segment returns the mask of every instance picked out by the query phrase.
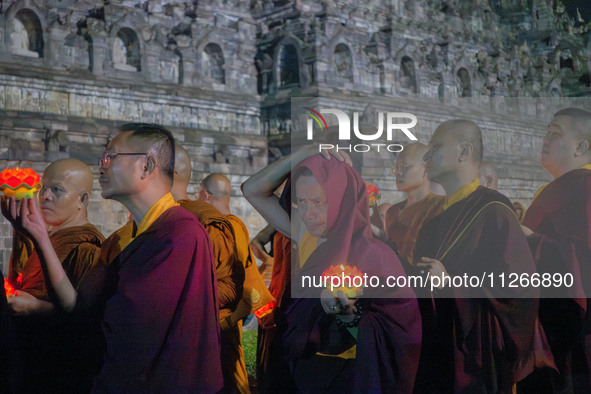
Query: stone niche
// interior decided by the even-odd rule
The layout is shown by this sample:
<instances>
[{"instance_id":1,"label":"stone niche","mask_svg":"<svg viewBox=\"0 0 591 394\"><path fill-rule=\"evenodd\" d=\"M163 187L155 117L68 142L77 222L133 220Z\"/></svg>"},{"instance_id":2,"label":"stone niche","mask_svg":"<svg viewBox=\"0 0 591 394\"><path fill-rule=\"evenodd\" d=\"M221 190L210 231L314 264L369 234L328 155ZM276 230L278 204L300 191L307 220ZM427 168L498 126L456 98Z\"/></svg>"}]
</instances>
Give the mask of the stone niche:
<instances>
[{"instance_id":1,"label":"stone niche","mask_svg":"<svg viewBox=\"0 0 591 394\"><path fill-rule=\"evenodd\" d=\"M44 45L42 27L38 17L34 12L28 9L20 9L10 23L10 30L9 35L10 43L9 47L11 52L16 55L34 58L42 58Z\"/></svg>"},{"instance_id":2,"label":"stone niche","mask_svg":"<svg viewBox=\"0 0 591 394\"><path fill-rule=\"evenodd\" d=\"M141 71L141 58L139 41L136 33L132 29L124 27L119 30L117 34L113 39L112 50L112 57L113 67L119 70L133 72Z\"/></svg>"}]
</instances>

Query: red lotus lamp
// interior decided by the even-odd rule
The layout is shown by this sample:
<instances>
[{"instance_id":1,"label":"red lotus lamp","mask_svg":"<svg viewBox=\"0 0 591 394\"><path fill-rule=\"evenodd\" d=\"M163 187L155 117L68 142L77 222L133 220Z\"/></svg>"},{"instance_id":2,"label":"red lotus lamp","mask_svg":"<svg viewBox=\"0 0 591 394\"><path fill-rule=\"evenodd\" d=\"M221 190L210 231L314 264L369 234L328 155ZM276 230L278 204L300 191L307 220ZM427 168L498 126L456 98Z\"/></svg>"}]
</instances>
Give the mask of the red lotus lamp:
<instances>
[{"instance_id":1,"label":"red lotus lamp","mask_svg":"<svg viewBox=\"0 0 591 394\"><path fill-rule=\"evenodd\" d=\"M41 177L29 168L20 169L19 167L14 169L4 169L0 175L0 191L7 197L14 197L18 199L25 198L32 198L34 194L41 186Z\"/></svg>"}]
</instances>

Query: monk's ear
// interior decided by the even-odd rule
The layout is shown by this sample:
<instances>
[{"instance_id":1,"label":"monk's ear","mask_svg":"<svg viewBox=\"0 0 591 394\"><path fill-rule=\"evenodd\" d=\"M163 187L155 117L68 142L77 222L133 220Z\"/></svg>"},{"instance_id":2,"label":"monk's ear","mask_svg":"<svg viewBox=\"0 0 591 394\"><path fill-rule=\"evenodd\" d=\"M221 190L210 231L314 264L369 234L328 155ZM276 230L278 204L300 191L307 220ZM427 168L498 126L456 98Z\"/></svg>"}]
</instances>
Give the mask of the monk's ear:
<instances>
[{"instance_id":1,"label":"monk's ear","mask_svg":"<svg viewBox=\"0 0 591 394\"><path fill-rule=\"evenodd\" d=\"M460 145L460 153L458 158L458 162L461 162L466 160L467 159L472 157L473 150L473 146L471 143L465 142Z\"/></svg>"},{"instance_id":2,"label":"monk's ear","mask_svg":"<svg viewBox=\"0 0 591 394\"><path fill-rule=\"evenodd\" d=\"M575 157L581 156L585 154L585 153L589 151L589 141L587 140L582 140L578 142L575 152Z\"/></svg>"},{"instance_id":3,"label":"monk's ear","mask_svg":"<svg viewBox=\"0 0 591 394\"><path fill-rule=\"evenodd\" d=\"M155 170L156 166L156 159L152 156L148 156L145 163L144 168L144 175L148 175L152 173Z\"/></svg>"},{"instance_id":4,"label":"monk's ear","mask_svg":"<svg viewBox=\"0 0 591 394\"><path fill-rule=\"evenodd\" d=\"M81 209L87 206L89 201L89 193L85 191L84 191L80 193L79 202L79 209Z\"/></svg>"}]
</instances>

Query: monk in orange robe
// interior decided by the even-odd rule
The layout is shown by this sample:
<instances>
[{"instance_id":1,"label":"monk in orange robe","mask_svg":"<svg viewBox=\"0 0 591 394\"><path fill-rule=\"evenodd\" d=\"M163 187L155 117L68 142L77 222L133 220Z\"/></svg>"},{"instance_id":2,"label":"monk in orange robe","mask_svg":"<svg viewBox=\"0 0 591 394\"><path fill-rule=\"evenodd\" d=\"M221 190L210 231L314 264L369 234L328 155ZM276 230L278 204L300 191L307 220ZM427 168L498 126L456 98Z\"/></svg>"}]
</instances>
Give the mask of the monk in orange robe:
<instances>
[{"instance_id":1,"label":"monk in orange robe","mask_svg":"<svg viewBox=\"0 0 591 394\"><path fill-rule=\"evenodd\" d=\"M432 193L423 158L428 149L426 145L419 143L414 143L409 145L400 153L392 170L395 177L398 190L405 192L407 199L389 208L385 215L385 229L388 242L396 245L402 264L412 264L413 258L413 252L418 234L423 224L441 212L445 198Z\"/></svg>"},{"instance_id":2,"label":"monk in orange robe","mask_svg":"<svg viewBox=\"0 0 591 394\"><path fill-rule=\"evenodd\" d=\"M47 285L42 268L40 255L29 238L21 232L15 230L13 241L14 248L9 265L9 279L19 296L9 298L9 305L16 314L22 316L17 321L19 338L26 376L33 376L26 381L30 390L80 387L89 389L94 374L99 372L103 349L93 347L101 343L99 324L88 315L76 315L67 319L53 313L55 309L51 286ZM87 207L92 189L93 174L86 164L74 159L63 159L52 163L45 170L42 178L43 186L38 195L41 214L48 230L50 242L69 279L76 289L82 279L97 263L104 236L87 220ZM11 220L5 203L3 214ZM77 347L72 343L81 343Z\"/></svg>"}]
</instances>

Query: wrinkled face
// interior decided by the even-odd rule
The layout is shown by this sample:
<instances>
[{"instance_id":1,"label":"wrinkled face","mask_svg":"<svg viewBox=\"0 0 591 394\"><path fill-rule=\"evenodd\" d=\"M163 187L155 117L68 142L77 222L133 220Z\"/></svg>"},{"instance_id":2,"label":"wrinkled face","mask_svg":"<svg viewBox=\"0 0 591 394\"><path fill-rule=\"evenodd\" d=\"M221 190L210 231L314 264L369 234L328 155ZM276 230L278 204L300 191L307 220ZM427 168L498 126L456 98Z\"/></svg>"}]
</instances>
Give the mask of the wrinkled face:
<instances>
[{"instance_id":1,"label":"wrinkled face","mask_svg":"<svg viewBox=\"0 0 591 394\"><path fill-rule=\"evenodd\" d=\"M407 191L413 190L423 185L426 180L426 171L425 162L420 154L414 152L407 154L403 152L398 157L393 167L394 171L393 172L396 178L396 185L398 190L406 192Z\"/></svg>"},{"instance_id":2,"label":"wrinkled face","mask_svg":"<svg viewBox=\"0 0 591 394\"><path fill-rule=\"evenodd\" d=\"M429 150L425 153L424 158L426 164L428 179L435 182L440 183L445 180L450 173L454 173L458 164L458 159L460 155L460 144L452 136L450 131L438 127L435 131L429 143Z\"/></svg>"},{"instance_id":3,"label":"wrinkled face","mask_svg":"<svg viewBox=\"0 0 591 394\"><path fill-rule=\"evenodd\" d=\"M548 127L548 131L544 139L541 155L541 162L543 167L550 173L554 175L562 173L569 168L570 163L575 156L578 140L576 133L572 131L572 121L570 117L564 116L557 116L551 122Z\"/></svg>"},{"instance_id":4,"label":"wrinkled face","mask_svg":"<svg viewBox=\"0 0 591 394\"><path fill-rule=\"evenodd\" d=\"M51 226L58 227L74 219L82 207L81 197L84 192L79 188L73 180L72 173L67 170L56 170L49 167L44 173L42 178L43 186L38 195L41 214L45 222Z\"/></svg>"},{"instance_id":5,"label":"wrinkled face","mask_svg":"<svg viewBox=\"0 0 591 394\"><path fill-rule=\"evenodd\" d=\"M112 157L108 163L99 165L99 180L102 190L102 198L118 200L136 192L144 165L146 157L138 147L138 143L129 137L132 132L124 132L117 135L108 145L105 152L110 154L119 153L141 153L137 155L125 155Z\"/></svg>"},{"instance_id":6,"label":"wrinkled face","mask_svg":"<svg viewBox=\"0 0 591 394\"><path fill-rule=\"evenodd\" d=\"M309 233L313 236L326 239L328 227L328 203L326 194L321 186L313 176L304 176L298 178L295 185L296 191L296 197L297 211L306 227Z\"/></svg>"}]
</instances>

